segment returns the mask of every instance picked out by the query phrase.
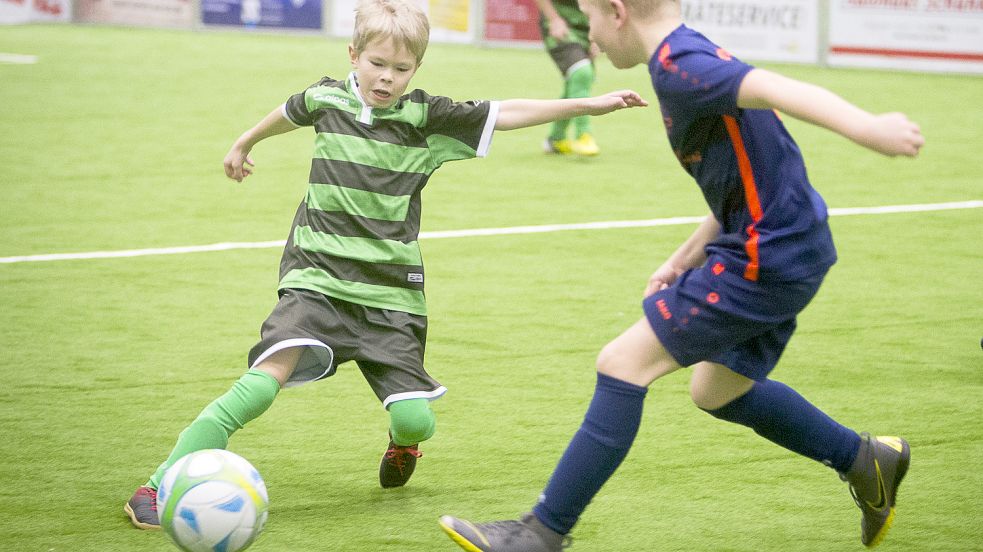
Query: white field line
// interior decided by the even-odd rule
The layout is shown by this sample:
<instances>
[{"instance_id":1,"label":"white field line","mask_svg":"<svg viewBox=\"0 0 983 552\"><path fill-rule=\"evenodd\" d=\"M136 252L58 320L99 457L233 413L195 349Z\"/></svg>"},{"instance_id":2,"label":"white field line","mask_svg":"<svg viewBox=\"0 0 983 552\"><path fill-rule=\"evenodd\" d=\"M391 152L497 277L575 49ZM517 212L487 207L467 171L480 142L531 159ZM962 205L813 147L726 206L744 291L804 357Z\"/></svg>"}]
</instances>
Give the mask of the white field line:
<instances>
[{"instance_id":1,"label":"white field line","mask_svg":"<svg viewBox=\"0 0 983 552\"><path fill-rule=\"evenodd\" d=\"M434 239L541 233L575 230L587 230L648 227L694 224L701 222L706 215L644 220L598 222L458 230L421 232L420 239ZM0 257L0 264L68 260L99 259L177 254L244 249L279 248L285 245L285 240L256 242L229 242L204 245L109 251L47 254ZM851 208L829 208L830 216L868 215L983 208L983 200L959 202Z\"/></svg>"},{"instance_id":2,"label":"white field line","mask_svg":"<svg viewBox=\"0 0 983 552\"><path fill-rule=\"evenodd\" d=\"M38 56L32 55L5 53L0 52L0 63L21 64L35 64L38 60Z\"/></svg>"}]
</instances>

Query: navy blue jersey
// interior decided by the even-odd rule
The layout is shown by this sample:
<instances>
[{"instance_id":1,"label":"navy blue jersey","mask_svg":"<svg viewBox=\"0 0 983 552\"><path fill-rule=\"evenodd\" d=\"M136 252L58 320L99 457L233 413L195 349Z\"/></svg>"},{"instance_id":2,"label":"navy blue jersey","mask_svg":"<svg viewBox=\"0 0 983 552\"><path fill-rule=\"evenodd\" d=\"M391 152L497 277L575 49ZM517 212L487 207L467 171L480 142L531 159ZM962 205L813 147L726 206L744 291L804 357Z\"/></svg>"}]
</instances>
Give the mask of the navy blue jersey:
<instances>
[{"instance_id":1,"label":"navy blue jersey","mask_svg":"<svg viewBox=\"0 0 983 552\"><path fill-rule=\"evenodd\" d=\"M753 67L736 59L694 30L682 25L666 36L648 65L671 146L683 168L696 180L713 214L722 226L721 234L707 246L707 253L719 259L728 270L739 271L746 279L792 280L823 273L836 261L836 255L827 223L826 204L809 183L800 151L774 111L742 109L737 106L738 89L744 77Z\"/></svg>"}]
</instances>

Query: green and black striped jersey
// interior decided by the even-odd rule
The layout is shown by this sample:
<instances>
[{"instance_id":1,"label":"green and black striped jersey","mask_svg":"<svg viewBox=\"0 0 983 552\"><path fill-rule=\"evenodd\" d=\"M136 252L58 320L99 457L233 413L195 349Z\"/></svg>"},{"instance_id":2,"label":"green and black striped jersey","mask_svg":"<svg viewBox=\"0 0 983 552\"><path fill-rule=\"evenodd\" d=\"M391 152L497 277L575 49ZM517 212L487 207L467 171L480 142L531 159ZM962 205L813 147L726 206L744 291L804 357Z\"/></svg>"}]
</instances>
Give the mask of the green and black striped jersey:
<instances>
[{"instance_id":1,"label":"green and black striped jersey","mask_svg":"<svg viewBox=\"0 0 983 552\"><path fill-rule=\"evenodd\" d=\"M292 95L283 106L284 115L297 126L314 126L316 136L307 194L297 211L281 262L279 288L310 289L341 300L373 307L426 315L423 262L418 242L421 211L421 192L432 173L446 161L483 157L488 153L498 109L498 102L457 102L416 89L405 95L390 109L371 108L363 101L353 72L344 82L325 77L299 94Z\"/></svg>"}]
</instances>

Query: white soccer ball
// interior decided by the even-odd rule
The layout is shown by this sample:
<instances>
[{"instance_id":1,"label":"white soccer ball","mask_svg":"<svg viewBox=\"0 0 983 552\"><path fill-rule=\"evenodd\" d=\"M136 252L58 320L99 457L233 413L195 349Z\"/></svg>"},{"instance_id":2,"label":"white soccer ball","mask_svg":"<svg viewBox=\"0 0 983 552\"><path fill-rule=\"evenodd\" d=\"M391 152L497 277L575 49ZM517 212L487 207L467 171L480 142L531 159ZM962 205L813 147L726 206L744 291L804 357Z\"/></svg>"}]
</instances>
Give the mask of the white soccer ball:
<instances>
[{"instance_id":1,"label":"white soccer ball","mask_svg":"<svg viewBox=\"0 0 983 552\"><path fill-rule=\"evenodd\" d=\"M263 529L268 516L268 497L265 484L258 471L245 459L226 450L209 449L194 452L183 457L167 470L158 489L157 504L161 527L177 547L187 552L238 552L250 546Z\"/></svg>"}]
</instances>

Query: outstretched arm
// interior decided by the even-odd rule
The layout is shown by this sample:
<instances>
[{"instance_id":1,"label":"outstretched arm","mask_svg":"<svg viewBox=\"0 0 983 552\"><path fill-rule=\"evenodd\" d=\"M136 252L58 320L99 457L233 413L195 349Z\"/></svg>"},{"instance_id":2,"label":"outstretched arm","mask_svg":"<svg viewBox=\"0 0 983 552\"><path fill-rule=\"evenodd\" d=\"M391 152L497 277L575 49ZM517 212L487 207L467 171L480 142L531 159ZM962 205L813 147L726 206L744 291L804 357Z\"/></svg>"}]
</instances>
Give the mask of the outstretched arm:
<instances>
[{"instance_id":1,"label":"outstretched arm","mask_svg":"<svg viewBox=\"0 0 983 552\"><path fill-rule=\"evenodd\" d=\"M888 156L904 155L915 156L924 142L919 126L901 113L872 114L852 104L827 89L793 79L765 70L755 68L744 77L738 92L738 105L743 108L756 109L775 109L807 122L832 130L863 146Z\"/></svg>"},{"instance_id":2,"label":"outstretched arm","mask_svg":"<svg viewBox=\"0 0 983 552\"><path fill-rule=\"evenodd\" d=\"M693 233L650 277L644 293L645 297L669 286L686 270L702 265L706 260L705 246L715 238L720 232L721 226L711 212Z\"/></svg>"},{"instance_id":3,"label":"outstretched arm","mask_svg":"<svg viewBox=\"0 0 983 552\"><path fill-rule=\"evenodd\" d=\"M525 99L501 100L495 130L510 130L537 125L584 115L602 115L623 108L648 106L647 102L632 90L622 90L595 97L545 100Z\"/></svg>"},{"instance_id":4,"label":"outstretched arm","mask_svg":"<svg viewBox=\"0 0 983 552\"><path fill-rule=\"evenodd\" d=\"M261 140L299 128L286 118L283 113L281 106L271 112L252 128L243 133L236 141L224 159L224 167L226 175L230 178L240 182L252 173L253 161L249 154L253 146Z\"/></svg>"}]
</instances>

